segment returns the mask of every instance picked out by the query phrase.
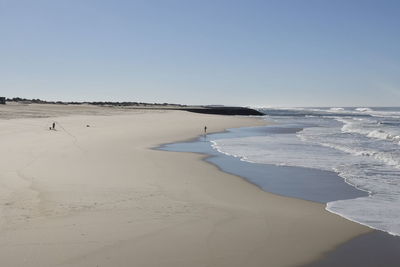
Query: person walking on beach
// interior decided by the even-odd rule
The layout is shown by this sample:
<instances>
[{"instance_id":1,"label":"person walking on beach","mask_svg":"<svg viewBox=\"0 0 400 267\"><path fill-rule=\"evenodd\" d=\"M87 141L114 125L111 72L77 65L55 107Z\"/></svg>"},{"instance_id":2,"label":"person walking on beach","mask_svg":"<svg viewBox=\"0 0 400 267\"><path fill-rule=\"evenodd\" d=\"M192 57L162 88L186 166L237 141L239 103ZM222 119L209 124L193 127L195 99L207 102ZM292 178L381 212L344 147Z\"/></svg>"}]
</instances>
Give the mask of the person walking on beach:
<instances>
[{"instance_id":1,"label":"person walking on beach","mask_svg":"<svg viewBox=\"0 0 400 267\"><path fill-rule=\"evenodd\" d=\"M52 126L52 130L55 130L55 122L53 122Z\"/></svg>"},{"instance_id":2,"label":"person walking on beach","mask_svg":"<svg viewBox=\"0 0 400 267\"><path fill-rule=\"evenodd\" d=\"M205 126L204 129L204 133L206 136L207 132L207 126Z\"/></svg>"}]
</instances>

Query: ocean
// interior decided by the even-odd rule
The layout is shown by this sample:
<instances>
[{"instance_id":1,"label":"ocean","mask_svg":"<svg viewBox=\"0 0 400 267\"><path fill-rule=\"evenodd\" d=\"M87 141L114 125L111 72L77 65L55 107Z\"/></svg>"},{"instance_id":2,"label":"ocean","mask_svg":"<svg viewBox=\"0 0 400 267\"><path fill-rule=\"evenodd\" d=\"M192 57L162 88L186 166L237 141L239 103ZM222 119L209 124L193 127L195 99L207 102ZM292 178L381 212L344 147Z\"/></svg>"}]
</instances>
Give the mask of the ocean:
<instances>
[{"instance_id":1,"label":"ocean","mask_svg":"<svg viewBox=\"0 0 400 267\"><path fill-rule=\"evenodd\" d=\"M334 172L353 188L365 193L360 195L352 194L353 197L341 197L336 188L337 196L326 203L326 210L372 228L384 231L394 235L400 236L400 108L353 108L269 108L259 110L265 114L266 120L276 123L244 134L235 134L224 137L218 136L210 136L208 141L216 151L234 157L254 166L267 165L298 167L323 171ZM307 180L305 187L312 187L320 182L316 180ZM292 182L297 183L295 174Z\"/></svg>"}]
</instances>

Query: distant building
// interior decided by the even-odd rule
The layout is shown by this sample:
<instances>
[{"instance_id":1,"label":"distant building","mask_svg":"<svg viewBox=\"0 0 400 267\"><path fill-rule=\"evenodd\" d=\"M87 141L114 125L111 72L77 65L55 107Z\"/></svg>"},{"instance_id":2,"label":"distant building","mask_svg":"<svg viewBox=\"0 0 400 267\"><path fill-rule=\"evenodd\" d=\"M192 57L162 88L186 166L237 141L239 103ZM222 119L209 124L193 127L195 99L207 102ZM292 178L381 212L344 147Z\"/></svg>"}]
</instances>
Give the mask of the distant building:
<instances>
[{"instance_id":1,"label":"distant building","mask_svg":"<svg viewBox=\"0 0 400 267\"><path fill-rule=\"evenodd\" d=\"M0 97L0 104L6 104L6 98L4 97Z\"/></svg>"}]
</instances>

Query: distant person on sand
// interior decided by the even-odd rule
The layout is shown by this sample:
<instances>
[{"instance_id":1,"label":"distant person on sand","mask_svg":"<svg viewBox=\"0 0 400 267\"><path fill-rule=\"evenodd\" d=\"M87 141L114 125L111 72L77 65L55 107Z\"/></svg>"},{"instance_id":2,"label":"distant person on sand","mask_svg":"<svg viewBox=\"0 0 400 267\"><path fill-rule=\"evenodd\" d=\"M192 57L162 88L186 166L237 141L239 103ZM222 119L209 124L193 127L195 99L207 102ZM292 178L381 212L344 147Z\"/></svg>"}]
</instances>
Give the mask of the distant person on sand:
<instances>
[{"instance_id":1,"label":"distant person on sand","mask_svg":"<svg viewBox=\"0 0 400 267\"><path fill-rule=\"evenodd\" d=\"M205 126L204 129L204 134L207 134L207 126Z\"/></svg>"},{"instance_id":2,"label":"distant person on sand","mask_svg":"<svg viewBox=\"0 0 400 267\"><path fill-rule=\"evenodd\" d=\"M55 130L55 122L53 122L52 126L52 130Z\"/></svg>"}]
</instances>

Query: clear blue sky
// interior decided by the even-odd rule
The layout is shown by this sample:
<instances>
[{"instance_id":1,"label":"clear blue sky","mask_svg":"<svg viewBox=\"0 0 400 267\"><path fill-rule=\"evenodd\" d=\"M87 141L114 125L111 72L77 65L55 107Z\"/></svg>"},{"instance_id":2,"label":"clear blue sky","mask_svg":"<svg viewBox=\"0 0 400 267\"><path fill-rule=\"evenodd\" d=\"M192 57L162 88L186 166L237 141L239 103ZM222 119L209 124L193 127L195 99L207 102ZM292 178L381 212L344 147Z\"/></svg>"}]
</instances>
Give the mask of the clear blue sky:
<instances>
[{"instance_id":1,"label":"clear blue sky","mask_svg":"<svg viewBox=\"0 0 400 267\"><path fill-rule=\"evenodd\" d=\"M0 0L0 95L53 100L97 100L163 102L193 104L209 104L279 106L397 106L400 102L400 0L279 0L273 1L237 0L145 0L141 1L129 0Z\"/></svg>"}]
</instances>

